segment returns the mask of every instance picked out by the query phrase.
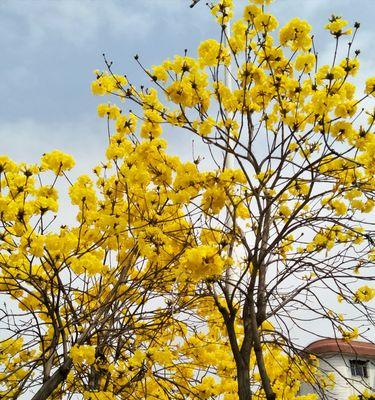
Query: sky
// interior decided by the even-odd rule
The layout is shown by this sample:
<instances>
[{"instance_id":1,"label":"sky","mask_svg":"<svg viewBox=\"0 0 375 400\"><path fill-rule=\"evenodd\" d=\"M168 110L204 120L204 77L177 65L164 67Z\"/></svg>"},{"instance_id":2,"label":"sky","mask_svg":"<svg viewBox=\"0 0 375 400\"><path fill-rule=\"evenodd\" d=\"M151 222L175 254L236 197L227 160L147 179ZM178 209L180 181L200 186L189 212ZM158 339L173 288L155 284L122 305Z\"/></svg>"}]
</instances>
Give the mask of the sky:
<instances>
[{"instance_id":1,"label":"sky","mask_svg":"<svg viewBox=\"0 0 375 400\"><path fill-rule=\"evenodd\" d=\"M107 138L105 121L97 116L96 105L104 99L95 97L90 93L90 83L95 77L93 73L95 69L104 69L103 53L114 62L114 72L126 74L133 83L149 83L132 57L137 53L144 65L149 66L160 63L165 59L188 50L188 54L195 55L198 44L206 38L218 38L219 32L203 0L191 10L189 0L0 0L0 154L7 154L16 161L37 162L43 153L58 149L73 155L77 163L76 168L70 175L73 179L80 174L89 172L104 156ZM373 50L375 39L373 20L375 13L375 0L276 0L271 9L282 25L295 16L308 20L313 27L320 59L323 64L332 52L333 40L323 28L331 14L341 15L352 24L357 21L362 24L353 48L360 49L361 72L356 79L359 86L363 87L365 78L375 73ZM170 151L191 160L191 145L188 138L181 139L178 132L169 135ZM62 195L62 218L69 222L75 218L69 208L67 196ZM238 10L247 4L248 0L236 0ZM126 113L128 104L123 104Z\"/></svg>"},{"instance_id":2,"label":"sky","mask_svg":"<svg viewBox=\"0 0 375 400\"><path fill-rule=\"evenodd\" d=\"M191 0L0 0L0 46L1 52L0 75L0 154L7 154L17 161L36 162L43 153L57 148L72 154L78 163L73 176L88 171L96 161L103 158L106 141L105 122L96 116L96 106L103 98L93 97L90 91L90 83L94 78L93 69L104 69L103 53L114 62L114 71L125 74L135 83L148 83L132 57L138 53L144 66L151 66L188 49L188 53L194 55L199 42L210 37L217 38L219 33L204 0L193 8L188 8ZM361 60L362 70L357 82L363 82L375 69L372 46L375 40L373 21L375 10L375 0L276 0L272 6L272 10L282 24L292 17L297 16L307 19L314 27L321 61L332 47L333 41L322 27L332 13L343 15L350 23L361 22L361 28L354 47L361 49ZM174 134L170 139L171 150L187 158L191 157L191 146L181 145L181 139ZM247 0L237 0L237 9L246 4Z\"/></svg>"}]
</instances>

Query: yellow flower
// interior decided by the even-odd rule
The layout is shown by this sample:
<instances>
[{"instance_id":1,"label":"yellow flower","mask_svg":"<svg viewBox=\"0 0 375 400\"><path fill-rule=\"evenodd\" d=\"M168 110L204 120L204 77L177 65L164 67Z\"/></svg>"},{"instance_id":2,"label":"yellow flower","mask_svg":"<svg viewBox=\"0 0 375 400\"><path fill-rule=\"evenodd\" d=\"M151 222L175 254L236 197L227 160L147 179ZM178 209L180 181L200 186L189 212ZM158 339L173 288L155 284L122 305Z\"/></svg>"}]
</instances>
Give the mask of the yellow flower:
<instances>
[{"instance_id":1,"label":"yellow flower","mask_svg":"<svg viewBox=\"0 0 375 400\"><path fill-rule=\"evenodd\" d=\"M375 96L375 77L371 77L366 80L365 93L369 95Z\"/></svg>"},{"instance_id":2,"label":"yellow flower","mask_svg":"<svg viewBox=\"0 0 375 400\"><path fill-rule=\"evenodd\" d=\"M348 29L344 32L343 29L348 23L347 21L342 19L342 17L336 16L332 16L329 23L325 25L325 29L329 30L331 34L337 37L344 35L347 35L352 33L352 29Z\"/></svg>"},{"instance_id":3,"label":"yellow flower","mask_svg":"<svg viewBox=\"0 0 375 400\"><path fill-rule=\"evenodd\" d=\"M354 296L354 300L357 302L368 302L375 298L375 288L364 285L357 290Z\"/></svg>"},{"instance_id":4,"label":"yellow flower","mask_svg":"<svg viewBox=\"0 0 375 400\"><path fill-rule=\"evenodd\" d=\"M302 54L298 55L295 61L295 67L298 71L309 72L311 71L315 64L316 60L315 55L310 53L305 53L307 54Z\"/></svg>"},{"instance_id":5,"label":"yellow flower","mask_svg":"<svg viewBox=\"0 0 375 400\"><path fill-rule=\"evenodd\" d=\"M357 73L359 69L359 62L357 58L351 59L345 58L340 64L340 65L345 71L348 75L355 76Z\"/></svg>"},{"instance_id":6,"label":"yellow flower","mask_svg":"<svg viewBox=\"0 0 375 400\"><path fill-rule=\"evenodd\" d=\"M263 5L268 5L272 2L274 1L272 0L249 0L252 2L256 4Z\"/></svg>"},{"instance_id":7,"label":"yellow flower","mask_svg":"<svg viewBox=\"0 0 375 400\"><path fill-rule=\"evenodd\" d=\"M343 340L347 342L349 342L358 338L359 334L358 329L357 327L353 328L350 329L352 330L346 330L340 326L338 328L342 335Z\"/></svg>"},{"instance_id":8,"label":"yellow flower","mask_svg":"<svg viewBox=\"0 0 375 400\"><path fill-rule=\"evenodd\" d=\"M96 80L92 82L91 87L92 93L95 95L103 95L111 93L117 93L122 91L127 84L127 80L124 76L112 74L108 74L107 72L101 73L98 70L94 71L96 76Z\"/></svg>"},{"instance_id":9,"label":"yellow flower","mask_svg":"<svg viewBox=\"0 0 375 400\"><path fill-rule=\"evenodd\" d=\"M225 265L225 259L219 255L216 246L202 245L201 246L187 250L181 261L181 271L184 275L188 274L188 277L190 277L194 280L206 279L215 276L219 276L223 272Z\"/></svg>"},{"instance_id":10,"label":"yellow flower","mask_svg":"<svg viewBox=\"0 0 375 400\"><path fill-rule=\"evenodd\" d=\"M311 26L305 21L298 18L294 18L287 23L284 27L280 29L279 36L280 43L284 46L290 47L293 51L298 50L310 50L312 42L310 35Z\"/></svg>"},{"instance_id":11,"label":"yellow flower","mask_svg":"<svg viewBox=\"0 0 375 400\"><path fill-rule=\"evenodd\" d=\"M77 274L87 273L89 276L101 273L105 270L103 263L103 255L98 252L92 252L88 253L85 253L83 256L72 259L70 266L73 272Z\"/></svg>"},{"instance_id":12,"label":"yellow flower","mask_svg":"<svg viewBox=\"0 0 375 400\"><path fill-rule=\"evenodd\" d=\"M137 120L136 116L131 113L127 116L123 115L118 116L116 122L116 130L118 133L122 133L127 134L134 133L136 128Z\"/></svg>"},{"instance_id":13,"label":"yellow flower","mask_svg":"<svg viewBox=\"0 0 375 400\"><path fill-rule=\"evenodd\" d=\"M208 118L199 123L198 126L197 130L200 136L206 136L210 134L212 130L216 123L215 122L211 117L208 117Z\"/></svg>"},{"instance_id":14,"label":"yellow flower","mask_svg":"<svg viewBox=\"0 0 375 400\"><path fill-rule=\"evenodd\" d=\"M159 66L153 66L152 69L152 75L153 79L165 82L168 80L168 74L166 69L165 66L161 65Z\"/></svg>"},{"instance_id":15,"label":"yellow flower","mask_svg":"<svg viewBox=\"0 0 375 400\"><path fill-rule=\"evenodd\" d=\"M253 22L255 17L262 14L262 9L254 5L249 5L244 8L243 16L244 20L249 22Z\"/></svg>"},{"instance_id":16,"label":"yellow flower","mask_svg":"<svg viewBox=\"0 0 375 400\"><path fill-rule=\"evenodd\" d=\"M203 195L202 200L202 209L206 212L211 212L214 214L218 214L223 207L224 207L226 198L226 194L222 187L216 185L211 187L207 188Z\"/></svg>"},{"instance_id":17,"label":"yellow flower","mask_svg":"<svg viewBox=\"0 0 375 400\"><path fill-rule=\"evenodd\" d=\"M347 211L347 205L342 201L337 199L330 201L330 207L336 211L334 212L338 215L345 215Z\"/></svg>"},{"instance_id":18,"label":"yellow flower","mask_svg":"<svg viewBox=\"0 0 375 400\"><path fill-rule=\"evenodd\" d=\"M221 63L226 64L224 65L229 65L230 61L229 51L228 48L218 42L214 39L209 39L202 42L199 47L198 50L199 59L202 66L216 66Z\"/></svg>"},{"instance_id":19,"label":"yellow flower","mask_svg":"<svg viewBox=\"0 0 375 400\"><path fill-rule=\"evenodd\" d=\"M335 110L335 115L338 117L345 118L352 117L355 113L357 109L357 105L358 101L354 100L350 100L337 104Z\"/></svg>"},{"instance_id":20,"label":"yellow flower","mask_svg":"<svg viewBox=\"0 0 375 400\"><path fill-rule=\"evenodd\" d=\"M109 104L99 104L97 108L98 114L99 117L103 117L107 116L109 119L113 119L114 120L118 118L120 116L121 112L120 108L118 106Z\"/></svg>"},{"instance_id":21,"label":"yellow flower","mask_svg":"<svg viewBox=\"0 0 375 400\"><path fill-rule=\"evenodd\" d=\"M263 321L260 327L261 330L264 331L271 331L271 332L275 330L274 326L271 321L267 320L266 320L264 321Z\"/></svg>"},{"instance_id":22,"label":"yellow flower","mask_svg":"<svg viewBox=\"0 0 375 400\"><path fill-rule=\"evenodd\" d=\"M41 196L36 199L34 203L35 212L43 214L47 212L48 211L57 212L58 210L58 205L56 200L52 198L47 197L43 197Z\"/></svg>"},{"instance_id":23,"label":"yellow flower","mask_svg":"<svg viewBox=\"0 0 375 400\"><path fill-rule=\"evenodd\" d=\"M353 127L351 123L346 121L338 121L332 125L330 133L335 138L339 141L354 139L356 132Z\"/></svg>"},{"instance_id":24,"label":"yellow flower","mask_svg":"<svg viewBox=\"0 0 375 400\"><path fill-rule=\"evenodd\" d=\"M4 155L0 155L0 173L5 172L16 172L18 168L16 163L11 160L8 156Z\"/></svg>"},{"instance_id":25,"label":"yellow flower","mask_svg":"<svg viewBox=\"0 0 375 400\"><path fill-rule=\"evenodd\" d=\"M74 365L79 366L83 364L91 365L95 363L95 353L96 349L95 346L86 345L82 345L80 346L76 345L71 348L70 353Z\"/></svg>"},{"instance_id":26,"label":"yellow flower","mask_svg":"<svg viewBox=\"0 0 375 400\"><path fill-rule=\"evenodd\" d=\"M280 215L286 218L290 216L292 213L292 212L289 207L285 204L284 204L279 207L279 211Z\"/></svg>"},{"instance_id":27,"label":"yellow flower","mask_svg":"<svg viewBox=\"0 0 375 400\"><path fill-rule=\"evenodd\" d=\"M226 25L228 22L233 16L233 0L219 0L219 2L211 8L211 12L216 18L217 22L221 25Z\"/></svg>"},{"instance_id":28,"label":"yellow flower","mask_svg":"<svg viewBox=\"0 0 375 400\"><path fill-rule=\"evenodd\" d=\"M42 170L49 170L53 171L57 175L62 175L64 171L69 170L73 168L75 164L73 157L58 150L53 150L52 152L44 154L41 159L42 165Z\"/></svg>"},{"instance_id":29,"label":"yellow flower","mask_svg":"<svg viewBox=\"0 0 375 400\"><path fill-rule=\"evenodd\" d=\"M69 194L72 204L80 206L84 205L92 207L96 206L97 197L95 191L93 187L93 183L90 177L86 175L81 175L77 180L69 189Z\"/></svg>"},{"instance_id":30,"label":"yellow flower","mask_svg":"<svg viewBox=\"0 0 375 400\"><path fill-rule=\"evenodd\" d=\"M43 235L39 235L37 234L33 236L32 237L30 244L30 254L35 255L33 256L39 257L43 256L44 252L44 239Z\"/></svg>"},{"instance_id":31,"label":"yellow flower","mask_svg":"<svg viewBox=\"0 0 375 400\"><path fill-rule=\"evenodd\" d=\"M277 20L273 15L269 14L260 14L254 18L254 25L257 30L261 30L269 32L272 31L277 28L278 24Z\"/></svg>"}]
</instances>

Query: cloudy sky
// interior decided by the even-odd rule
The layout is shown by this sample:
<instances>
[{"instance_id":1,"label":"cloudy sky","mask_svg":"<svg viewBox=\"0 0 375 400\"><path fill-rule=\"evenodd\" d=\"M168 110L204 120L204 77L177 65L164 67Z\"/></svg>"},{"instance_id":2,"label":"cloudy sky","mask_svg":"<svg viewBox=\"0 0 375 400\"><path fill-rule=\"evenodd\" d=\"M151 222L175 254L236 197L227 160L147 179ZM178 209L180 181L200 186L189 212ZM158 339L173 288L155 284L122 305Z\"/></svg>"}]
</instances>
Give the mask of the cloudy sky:
<instances>
[{"instance_id":1,"label":"cloudy sky","mask_svg":"<svg viewBox=\"0 0 375 400\"><path fill-rule=\"evenodd\" d=\"M189 0L0 0L0 46L1 52L0 75L0 154L8 154L17 161L35 162L44 152L59 148L72 154L77 160L76 174L86 171L102 156L106 140L105 123L96 116L96 105L101 99L90 95L90 83L94 76L92 72L95 68L103 68L102 52L115 62L114 69L119 73L126 73L134 83L145 80L133 59L133 54L139 54L145 66L150 66L187 49L193 55L200 41L209 37L217 37L218 31L203 0L193 9L188 8ZM320 56L323 60L332 47L333 42L322 28L332 13L342 15L351 22L361 21L361 28L354 48L361 48L362 72L357 81L361 81L375 69L373 56L375 0L276 0L272 8L282 24L295 15L306 19L314 26ZM180 153L187 152L178 146L179 140L172 140L173 151ZM247 0L237 0L238 9L247 4Z\"/></svg>"}]
</instances>

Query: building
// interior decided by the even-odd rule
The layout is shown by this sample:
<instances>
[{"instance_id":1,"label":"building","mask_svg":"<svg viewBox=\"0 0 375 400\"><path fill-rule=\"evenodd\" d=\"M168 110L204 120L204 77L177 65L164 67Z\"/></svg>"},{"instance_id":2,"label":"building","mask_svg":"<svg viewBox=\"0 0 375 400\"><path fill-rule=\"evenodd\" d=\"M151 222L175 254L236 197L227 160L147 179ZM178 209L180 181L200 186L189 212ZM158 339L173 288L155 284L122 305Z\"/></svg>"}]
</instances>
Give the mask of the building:
<instances>
[{"instance_id":1,"label":"building","mask_svg":"<svg viewBox=\"0 0 375 400\"><path fill-rule=\"evenodd\" d=\"M307 346L304 350L304 354L311 354L316 356L319 361L319 368L324 374L333 373L335 384L333 388L325 391L323 396L320 389L309 384L302 384L300 394L318 393L320 399L339 400L347 400L350 395L359 395L365 391L375 391L375 344L367 342L353 341L347 342L341 339L328 338L316 341Z\"/></svg>"}]
</instances>

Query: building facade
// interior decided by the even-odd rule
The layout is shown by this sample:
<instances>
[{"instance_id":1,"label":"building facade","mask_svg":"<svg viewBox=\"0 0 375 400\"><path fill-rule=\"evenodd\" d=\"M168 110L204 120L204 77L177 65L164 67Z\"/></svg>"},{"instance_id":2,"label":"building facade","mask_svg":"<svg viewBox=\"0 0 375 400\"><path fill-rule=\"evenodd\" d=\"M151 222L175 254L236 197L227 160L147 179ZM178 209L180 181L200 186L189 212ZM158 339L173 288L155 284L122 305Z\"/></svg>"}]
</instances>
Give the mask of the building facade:
<instances>
[{"instance_id":1,"label":"building facade","mask_svg":"<svg viewBox=\"0 0 375 400\"><path fill-rule=\"evenodd\" d=\"M319 361L319 368L323 374L332 374L334 377L334 387L329 389L324 390L324 395L319 388L309 384L302 384L300 394L318 393L320 399L335 400L347 400L350 395L359 395L366 390L369 392L375 391L375 344L366 342L354 341L347 342L341 339L331 339L324 339L313 342L304 349L304 353L315 355Z\"/></svg>"}]
</instances>

